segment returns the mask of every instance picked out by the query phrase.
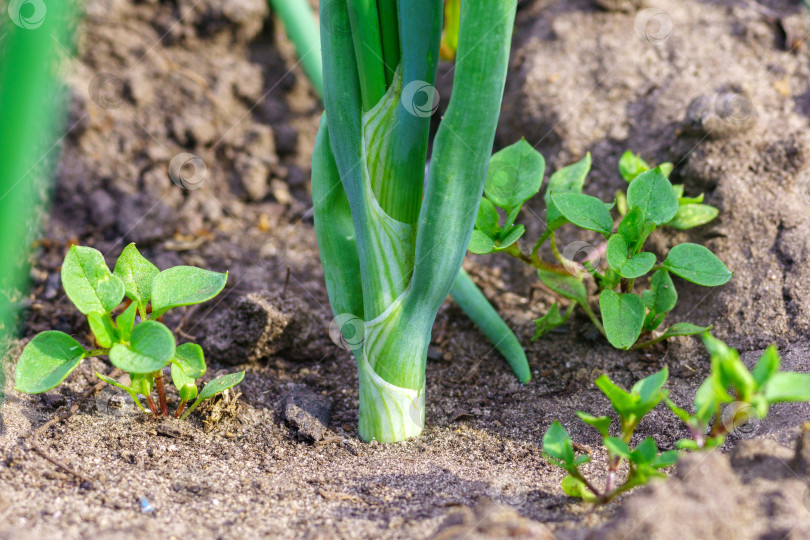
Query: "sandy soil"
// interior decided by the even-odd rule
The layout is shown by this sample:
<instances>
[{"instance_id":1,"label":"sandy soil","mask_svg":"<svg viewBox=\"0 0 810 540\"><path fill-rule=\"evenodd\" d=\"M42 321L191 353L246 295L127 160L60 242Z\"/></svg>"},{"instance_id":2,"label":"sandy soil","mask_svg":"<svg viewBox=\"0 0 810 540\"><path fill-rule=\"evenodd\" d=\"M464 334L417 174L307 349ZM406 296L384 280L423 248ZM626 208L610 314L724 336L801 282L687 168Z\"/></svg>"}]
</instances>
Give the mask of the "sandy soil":
<instances>
[{"instance_id":1,"label":"sandy soil","mask_svg":"<svg viewBox=\"0 0 810 540\"><path fill-rule=\"evenodd\" d=\"M160 268L186 263L231 273L222 297L166 321L205 345L213 378L219 370L247 369L245 383L186 423L146 420L108 388L82 400L95 383L92 371L111 369L100 360L87 361L59 388L40 396L24 396L9 388L0 412L0 538L255 538L503 538L806 538L810 533L809 472L796 443L810 405L781 405L753 432L731 437L722 453L694 456L673 471L674 477L597 510L567 498L558 487L562 474L542 460L540 438L550 422L559 418L594 459L589 469L598 480L604 461L595 433L577 423L575 410L607 414L611 407L591 383L602 372L625 386L668 365L672 398L685 406L707 371L706 357L695 340L679 339L646 353L614 351L582 317L536 343L530 342L534 320L554 302L528 270L501 257L469 257L465 265L526 344L534 380L523 386L456 306L448 301L437 318L427 372L427 429L417 440L393 445L365 444L358 439L356 374L353 358L327 338L330 314L312 226L308 181L312 145L321 108L264 0L89 0L77 57L70 68L71 112L53 202L37 246L22 341L11 346L3 366L9 382L23 342L45 328L63 330L86 342L89 329L61 291L58 268L70 241L95 246L112 262L125 244L134 241ZM807 29L797 2L769 2L669 0L650 2L663 13L663 26L638 32L635 2L521 1L498 146L524 136L545 154L551 171L591 150L595 163L586 191L606 199L624 183L615 172L619 155L629 147L653 162L674 161L675 178L722 210L719 220L693 232L658 235L658 252L677 241L705 242L736 272L731 284L711 292L679 282L681 301L673 319L715 324L718 335L743 351L748 363L771 341L779 344L787 370L810 371L810 263L810 138L810 53L792 28ZM171 159L182 151L197 154L206 165L205 181L194 191L173 184L166 173ZM668 449L685 433L663 408L643 423L638 432ZM716 102L718 94L737 96L735 112L718 125L687 114L694 98ZM331 411L323 434L287 419L290 400L305 399ZM29 433L78 404L76 413L50 427L34 444ZM542 204L521 215L531 237L539 232ZM444 65L438 87L443 99L450 95L453 72Z\"/></svg>"}]
</instances>

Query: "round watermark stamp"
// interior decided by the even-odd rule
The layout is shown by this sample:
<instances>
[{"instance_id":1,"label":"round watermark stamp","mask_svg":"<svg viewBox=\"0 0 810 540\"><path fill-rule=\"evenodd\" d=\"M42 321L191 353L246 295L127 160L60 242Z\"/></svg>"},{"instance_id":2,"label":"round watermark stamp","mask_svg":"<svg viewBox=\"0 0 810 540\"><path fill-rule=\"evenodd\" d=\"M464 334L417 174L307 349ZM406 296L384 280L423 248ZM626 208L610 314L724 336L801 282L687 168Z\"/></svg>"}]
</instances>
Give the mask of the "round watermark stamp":
<instances>
[{"instance_id":1,"label":"round watermark stamp","mask_svg":"<svg viewBox=\"0 0 810 540\"><path fill-rule=\"evenodd\" d=\"M188 190L196 190L202 187L207 178L207 168L203 160L198 155L183 152L178 154L170 161L169 168L169 175L174 184Z\"/></svg>"},{"instance_id":2,"label":"round watermark stamp","mask_svg":"<svg viewBox=\"0 0 810 540\"><path fill-rule=\"evenodd\" d=\"M96 409L100 415L106 416L123 417L137 415L139 411L132 398L127 392L120 388L110 385L108 385L96 394L95 401Z\"/></svg>"},{"instance_id":3,"label":"round watermark stamp","mask_svg":"<svg viewBox=\"0 0 810 540\"><path fill-rule=\"evenodd\" d=\"M415 80L409 83L403 88L401 96L401 102L404 108L411 114L417 117L424 118L432 116L439 107L440 97L438 90L432 85L424 81Z\"/></svg>"},{"instance_id":4,"label":"round watermark stamp","mask_svg":"<svg viewBox=\"0 0 810 540\"><path fill-rule=\"evenodd\" d=\"M124 82L122 78L111 73L102 72L95 75L91 80L89 84L89 98L100 107L108 110L118 108L123 102L124 86Z\"/></svg>"},{"instance_id":5,"label":"round watermark stamp","mask_svg":"<svg viewBox=\"0 0 810 540\"><path fill-rule=\"evenodd\" d=\"M598 271L603 271L603 258L604 253L593 245L583 241L575 241L566 245L562 251L562 255L564 260L563 264L567 271L573 276L581 279L588 275L588 266Z\"/></svg>"},{"instance_id":6,"label":"round watermark stamp","mask_svg":"<svg viewBox=\"0 0 810 540\"><path fill-rule=\"evenodd\" d=\"M487 489L487 496L497 503L514 508L518 508L522 506L526 503L528 496L526 489L521 484L516 476L509 473L500 473L492 478Z\"/></svg>"},{"instance_id":7,"label":"round watermark stamp","mask_svg":"<svg viewBox=\"0 0 810 540\"><path fill-rule=\"evenodd\" d=\"M361 318L352 314L344 313L338 315L330 322L328 332L331 339L337 346L345 350L354 351L361 349L363 347L365 339L365 322Z\"/></svg>"},{"instance_id":8,"label":"round watermark stamp","mask_svg":"<svg viewBox=\"0 0 810 540\"><path fill-rule=\"evenodd\" d=\"M22 28L27 29L35 29L40 27L44 22L47 12L47 8L44 0L10 0L8 6L8 14L13 23Z\"/></svg>"},{"instance_id":9,"label":"round watermark stamp","mask_svg":"<svg viewBox=\"0 0 810 540\"><path fill-rule=\"evenodd\" d=\"M639 12L636 16L634 22L634 29L638 38L645 43L652 46L658 46L664 44L671 36L673 29L673 23L669 14L661 9L655 8L648 8Z\"/></svg>"},{"instance_id":10,"label":"round watermark stamp","mask_svg":"<svg viewBox=\"0 0 810 540\"><path fill-rule=\"evenodd\" d=\"M760 425L761 419L752 405L744 402L734 402L725 407L722 414L721 420L725 429L728 434L745 438L754 436Z\"/></svg>"}]
</instances>

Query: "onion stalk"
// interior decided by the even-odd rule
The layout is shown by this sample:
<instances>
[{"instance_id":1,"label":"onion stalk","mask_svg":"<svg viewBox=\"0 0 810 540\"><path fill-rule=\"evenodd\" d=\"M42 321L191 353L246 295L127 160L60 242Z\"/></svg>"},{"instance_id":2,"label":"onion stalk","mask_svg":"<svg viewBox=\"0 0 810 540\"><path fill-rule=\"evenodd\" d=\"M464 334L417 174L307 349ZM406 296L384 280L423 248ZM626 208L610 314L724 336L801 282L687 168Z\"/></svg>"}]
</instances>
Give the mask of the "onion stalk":
<instances>
[{"instance_id":1,"label":"onion stalk","mask_svg":"<svg viewBox=\"0 0 810 540\"><path fill-rule=\"evenodd\" d=\"M360 389L359 433L365 441L395 442L419 435L425 424L425 363L436 313L451 289L462 298L461 305L510 358L521 381L529 380L528 365L520 345L465 273L459 274L480 202L502 99L516 0L494 3L483 0L462 1L453 96L434 140L427 182L424 178L444 7L440 0L400 1L394 10L391 0L331 0L321 2L320 12L325 110L314 149L312 181L315 225L329 296L336 320L362 321L361 336L351 339L359 371ZM418 101L420 93L428 102Z\"/></svg>"}]
</instances>

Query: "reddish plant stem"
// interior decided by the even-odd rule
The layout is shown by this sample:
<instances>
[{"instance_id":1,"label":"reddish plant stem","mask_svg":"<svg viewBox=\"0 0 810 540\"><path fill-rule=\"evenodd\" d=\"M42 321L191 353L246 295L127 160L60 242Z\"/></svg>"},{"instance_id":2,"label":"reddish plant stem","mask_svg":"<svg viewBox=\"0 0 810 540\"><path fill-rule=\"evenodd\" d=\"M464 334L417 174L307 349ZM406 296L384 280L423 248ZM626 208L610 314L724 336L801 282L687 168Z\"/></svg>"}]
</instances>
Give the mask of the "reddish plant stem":
<instances>
[{"instance_id":1,"label":"reddish plant stem","mask_svg":"<svg viewBox=\"0 0 810 540\"><path fill-rule=\"evenodd\" d=\"M154 416L158 416L158 412L152 399L151 400L151 396L147 395L146 398L149 406Z\"/></svg>"},{"instance_id":2,"label":"reddish plant stem","mask_svg":"<svg viewBox=\"0 0 810 540\"><path fill-rule=\"evenodd\" d=\"M180 405L177 409L175 414L175 418L179 418L183 411L187 402L185 401L187 400L183 400Z\"/></svg>"},{"instance_id":3,"label":"reddish plant stem","mask_svg":"<svg viewBox=\"0 0 810 540\"><path fill-rule=\"evenodd\" d=\"M168 409L163 379L163 375L162 371L158 371L154 373L155 384L158 394L161 413L164 416L168 416Z\"/></svg>"}]
</instances>

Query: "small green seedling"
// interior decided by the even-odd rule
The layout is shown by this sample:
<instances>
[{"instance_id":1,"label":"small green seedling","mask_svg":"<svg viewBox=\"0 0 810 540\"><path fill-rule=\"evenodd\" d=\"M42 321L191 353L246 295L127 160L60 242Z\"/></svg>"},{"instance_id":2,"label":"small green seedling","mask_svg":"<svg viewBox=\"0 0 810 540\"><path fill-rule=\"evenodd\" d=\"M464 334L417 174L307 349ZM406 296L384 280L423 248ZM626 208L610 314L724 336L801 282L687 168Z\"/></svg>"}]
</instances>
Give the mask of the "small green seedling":
<instances>
[{"instance_id":1,"label":"small green seedling","mask_svg":"<svg viewBox=\"0 0 810 540\"><path fill-rule=\"evenodd\" d=\"M667 398L666 403L672 412L682 420L690 430L691 438L678 441L677 447L687 449L713 448L722 444L727 434L739 431L744 432L766 417L771 406L776 403L810 401L810 374L780 371L781 358L776 347L772 345L762 354L753 370L749 371L740 359L738 351L707 333L703 337L704 344L711 355L712 370L710 375L697 390L694 401L694 413L689 413Z\"/></svg>"},{"instance_id":2,"label":"small green seedling","mask_svg":"<svg viewBox=\"0 0 810 540\"><path fill-rule=\"evenodd\" d=\"M617 435L611 436L612 419L608 416L597 417L583 412L577 412L578 417L601 434L607 454L607 478L603 490L597 487L582 474L579 467L590 460L589 456L575 454L570 435L558 421L553 422L543 437L543 454L549 462L564 469L568 473L562 482L562 489L567 495L602 504L611 501L619 495L652 479L667 477L659 470L677 463L677 450L660 451L651 437L644 438L633 450L629 446L634 433L641 420L663 401L689 428L691 438L678 441L676 448L692 450L713 448L723 443L727 434L744 428L754 420L765 418L772 403L810 400L810 374L779 372L780 359L777 349L772 346L766 350L752 373L743 365L736 350L731 349L708 333L704 333L703 340L712 357L712 372L696 393L694 415L679 408L668 398L664 388L669 374L666 368L636 383L629 392L616 385L604 374L596 380L596 385L608 398L619 419ZM626 460L629 471L621 484L617 482L618 471Z\"/></svg>"},{"instance_id":3,"label":"small green seedling","mask_svg":"<svg viewBox=\"0 0 810 540\"><path fill-rule=\"evenodd\" d=\"M583 412L576 413L581 420L599 431L608 454L607 467L607 478L604 488L600 490L587 480L579 470L579 466L589 461L589 456L575 456L571 439L564 427L557 420L550 426L543 438L543 455L552 463L566 470L569 474L562 480L562 487L565 493L591 502L606 503L628 490L646 483L652 478L666 476L658 470L671 465L677 461L677 451L660 452L651 436L646 438L633 449L628 445L641 419L663 401L668 393L663 388L669 373L666 367L655 374L636 383L629 392L616 385L605 375L599 377L595 383L609 399L619 418L618 436L610 436L610 429L613 422L609 416L596 417ZM629 471L624 481L617 485L617 473L624 460L629 464Z\"/></svg>"},{"instance_id":4,"label":"small green seedling","mask_svg":"<svg viewBox=\"0 0 810 540\"><path fill-rule=\"evenodd\" d=\"M686 229L706 224L717 216L717 209L702 203L704 197L684 197L684 185L674 185L667 179L674 166L666 163L653 169L639 157L627 151L619 161L619 173L629 184L627 192L617 192L614 203L608 204L581 192L591 165L591 155L552 174L544 196L546 207L546 228L529 253L523 251L517 241L525 234L525 226L515 223L523 204L537 194L542 186L545 169L545 159L523 139L492 156L484 192L469 247L470 252L481 254L503 252L535 267L541 281L568 304L564 312L556 302L546 315L536 321L535 340L567 322L575 307L579 306L614 347L624 349L648 347L670 337L699 334L712 328L686 323L677 323L664 330L659 330L668 312L674 308L678 298L671 274L702 286L718 286L727 283L733 274L711 251L701 245L686 243L671 248L664 261L660 263L654 254L643 250L646 240L659 226ZM555 231L568 223L603 236L603 241L594 247L582 242L572 244L561 252L556 242ZM585 279L595 280L599 294L599 316L591 307ZM539 251L547 240L558 265L540 259ZM636 282L648 275L647 288L639 293L635 291ZM579 262L573 260L577 253L587 253L586 260ZM619 215L615 221L611 213L614 207Z\"/></svg>"},{"instance_id":5,"label":"small green seedling","mask_svg":"<svg viewBox=\"0 0 810 540\"><path fill-rule=\"evenodd\" d=\"M174 416L179 417L189 400L194 402L181 418L186 418L202 401L238 384L244 378L244 372L229 374L211 381L198 393L196 380L204 375L206 368L202 347L192 342L177 346L172 332L157 320L170 309L205 302L217 296L225 286L227 275L189 266L178 266L161 271L139 253L134 244L130 244L123 251L111 273L100 251L87 247L71 246L65 258L61 272L62 284L67 296L87 318L90 328L99 348L88 350L72 337L60 331L46 331L35 336L25 347L16 368L16 389L29 394L43 393L59 385L87 357L107 355L114 366L129 374L129 385L97 373L101 380L126 391L142 411L147 412L137 396L143 395L151 411L155 416L168 414L163 375L163 369L171 365L171 378L182 400ZM125 296L129 299L129 305L113 318ZM151 397L154 387L158 394L160 408L156 407Z\"/></svg>"}]
</instances>

